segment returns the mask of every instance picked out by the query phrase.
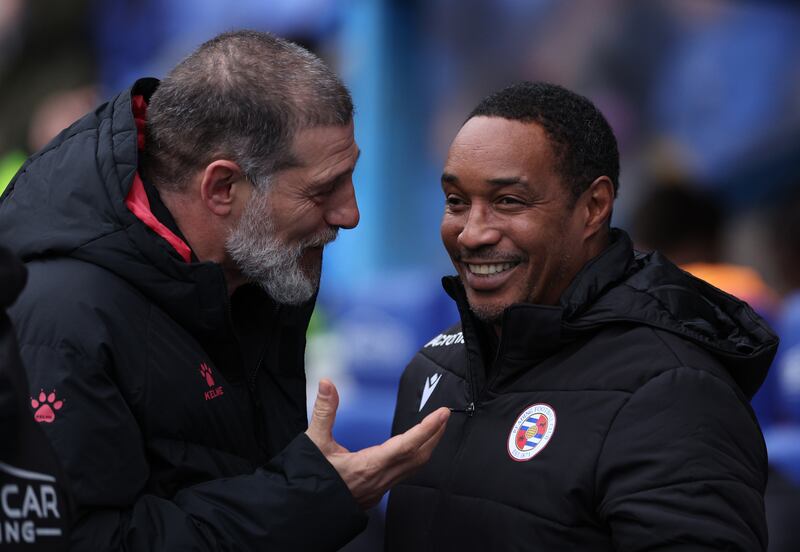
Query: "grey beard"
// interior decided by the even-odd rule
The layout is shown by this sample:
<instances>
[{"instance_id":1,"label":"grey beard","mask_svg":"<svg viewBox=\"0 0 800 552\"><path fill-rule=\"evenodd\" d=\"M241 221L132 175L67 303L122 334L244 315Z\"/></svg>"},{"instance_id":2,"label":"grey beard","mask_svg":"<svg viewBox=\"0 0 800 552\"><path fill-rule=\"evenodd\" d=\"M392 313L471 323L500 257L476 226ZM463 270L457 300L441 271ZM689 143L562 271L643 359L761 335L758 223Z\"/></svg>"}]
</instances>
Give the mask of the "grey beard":
<instances>
[{"instance_id":1,"label":"grey beard","mask_svg":"<svg viewBox=\"0 0 800 552\"><path fill-rule=\"evenodd\" d=\"M310 273L306 274L300 262L306 248L323 246L336 238L337 229L329 228L296 244L282 243L275 235L275 231L267 199L268 192L256 192L245 208L239 223L231 232L226 241L226 250L243 275L249 280L258 284L278 303L293 305L299 305L311 299L318 289L321 275L321 265L310 268Z\"/></svg>"}]
</instances>

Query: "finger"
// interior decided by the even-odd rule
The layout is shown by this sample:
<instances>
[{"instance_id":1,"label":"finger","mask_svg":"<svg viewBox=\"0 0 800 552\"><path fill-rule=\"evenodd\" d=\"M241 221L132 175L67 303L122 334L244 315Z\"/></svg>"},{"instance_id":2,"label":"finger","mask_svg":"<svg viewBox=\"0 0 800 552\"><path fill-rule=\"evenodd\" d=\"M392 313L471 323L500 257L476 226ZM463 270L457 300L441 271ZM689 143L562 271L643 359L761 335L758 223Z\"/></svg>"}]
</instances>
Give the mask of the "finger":
<instances>
[{"instance_id":1,"label":"finger","mask_svg":"<svg viewBox=\"0 0 800 552\"><path fill-rule=\"evenodd\" d=\"M439 428L434 435L420 446L419 450L421 458L420 459L420 464L424 464L430 457L433 451L443 436L447 426L444 422ZM449 409L446 409L448 418L450 413Z\"/></svg>"},{"instance_id":2,"label":"finger","mask_svg":"<svg viewBox=\"0 0 800 552\"><path fill-rule=\"evenodd\" d=\"M394 462L399 463L412 462L422 446L433 439L437 442L443 432L450 414L449 408L442 407L431 413L421 422L405 432L390 439L380 446L382 457L390 464Z\"/></svg>"},{"instance_id":3,"label":"finger","mask_svg":"<svg viewBox=\"0 0 800 552\"><path fill-rule=\"evenodd\" d=\"M319 381L318 390L308 428L306 432L310 439L320 448L332 441L332 430L334 423L339 402L338 393L335 386L330 380L323 379Z\"/></svg>"},{"instance_id":4,"label":"finger","mask_svg":"<svg viewBox=\"0 0 800 552\"><path fill-rule=\"evenodd\" d=\"M437 442L443 433L450 415L450 410L444 406L439 408L427 416L418 424L405 432L402 436L409 440L411 444L414 448L418 448L429 442L435 438Z\"/></svg>"},{"instance_id":5,"label":"finger","mask_svg":"<svg viewBox=\"0 0 800 552\"><path fill-rule=\"evenodd\" d=\"M442 408L430 414L424 421L407 432L393 438L376 448L381 449L380 453L384 464L382 471L384 484L387 489L392 487L401 480L409 476L429 460L434 449L441 439L446 429L446 422L450 414L449 408ZM428 426L435 429L433 433L423 433L419 430L429 430Z\"/></svg>"},{"instance_id":6,"label":"finger","mask_svg":"<svg viewBox=\"0 0 800 552\"><path fill-rule=\"evenodd\" d=\"M450 414L450 410L446 408L441 408L439 413L435 412L431 414L438 414L430 423L441 421L443 417L444 422L439 425L433 434L429 436L426 440L419 445L413 456L410 460L410 464L407 470L411 470L422 465L428 461L433 451L443 436L446 429L446 422ZM424 419L422 423L427 422Z\"/></svg>"}]
</instances>

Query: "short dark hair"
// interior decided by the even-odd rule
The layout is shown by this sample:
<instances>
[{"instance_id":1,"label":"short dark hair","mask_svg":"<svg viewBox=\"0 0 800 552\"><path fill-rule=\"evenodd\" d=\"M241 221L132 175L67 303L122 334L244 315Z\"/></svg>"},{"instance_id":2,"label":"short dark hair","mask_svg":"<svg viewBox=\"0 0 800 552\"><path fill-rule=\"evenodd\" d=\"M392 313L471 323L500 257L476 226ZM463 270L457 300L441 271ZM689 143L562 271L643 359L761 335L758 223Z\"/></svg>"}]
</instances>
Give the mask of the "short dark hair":
<instances>
[{"instance_id":1,"label":"short dark hair","mask_svg":"<svg viewBox=\"0 0 800 552\"><path fill-rule=\"evenodd\" d=\"M612 181L616 195L619 185L619 157L616 139L608 122L592 102L586 98L557 85L547 83L526 81L511 86L492 94L481 101L467 119L479 116L497 117L524 122L534 122L540 125L548 135L558 163L557 168L574 197L579 197L597 177L606 176Z\"/></svg>"},{"instance_id":2,"label":"short dark hair","mask_svg":"<svg viewBox=\"0 0 800 552\"><path fill-rule=\"evenodd\" d=\"M291 153L292 140L297 130L322 125L343 125L352 120L353 106L350 93L338 77L316 56L298 45L268 33L244 30L222 34L205 43L175 67L156 89L149 101L146 130L146 146L142 162L143 173L160 189L184 191L191 173L216 159L226 158L237 162L246 176L258 187L264 187L270 174L294 164Z\"/></svg>"}]
</instances>

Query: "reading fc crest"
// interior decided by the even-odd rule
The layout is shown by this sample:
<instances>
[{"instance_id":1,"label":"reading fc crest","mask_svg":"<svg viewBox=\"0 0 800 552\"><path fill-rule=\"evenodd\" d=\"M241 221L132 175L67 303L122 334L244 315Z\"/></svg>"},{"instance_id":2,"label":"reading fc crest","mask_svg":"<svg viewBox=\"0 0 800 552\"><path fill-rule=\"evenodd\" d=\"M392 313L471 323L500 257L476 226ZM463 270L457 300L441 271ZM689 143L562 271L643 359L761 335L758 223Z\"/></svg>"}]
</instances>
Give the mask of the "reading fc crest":
<instances>
[{"instance_id":1,"label":"reading fc crest","mask_svg":"<svg viewBox=\"0 0 800 552\"><path fill-rule=\"evenodd\" d=\"M552 407L544 403L528 406L518 417L509 434L507 448L509 454L513 460L521 462L529 460L538 454L546 447L554 432L556 424L556 416Z\"/></svg>"}]
</instances>

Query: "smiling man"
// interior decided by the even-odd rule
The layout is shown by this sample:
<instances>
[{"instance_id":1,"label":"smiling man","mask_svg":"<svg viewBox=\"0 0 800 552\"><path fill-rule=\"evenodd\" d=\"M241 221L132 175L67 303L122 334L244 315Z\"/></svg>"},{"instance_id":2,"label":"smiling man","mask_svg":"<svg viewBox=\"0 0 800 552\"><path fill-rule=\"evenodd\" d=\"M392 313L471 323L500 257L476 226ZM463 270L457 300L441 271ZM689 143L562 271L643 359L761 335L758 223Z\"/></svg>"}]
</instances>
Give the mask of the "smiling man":
<instances>
[{"instance_id":1,"label":"smiling man","mask_svg":"<svg viewBox=\"0 0 800 552\"><path fill-rule=\"evenodd\" d=\"M619 167L616 139L602 114L586 99L555 85L523 82L488 97L473 111L452 142L442 176L445 209L440 234L459 276L444 278L445 289L458 305L462 321L428 342L411 362L401 380L393 431L400 434L443 405L454 412L430 463L391 492L387 523L388 551L489 550L765 550L767 540L763 501L767 462L763 438L748 401L761 384L777 347L777 339L763 321L744 303L681 271L660 255L635 253L627 234L609 225L618 185Z\"/></svg>"},{"instance_id":2,"label":"smiling man","mask_svg":"<svg viewBox=\"0 0 800 552\"><path fill-rule=\"evenodd\" d=\"M268 34L240 30L215 37L175 67L162 82L145 78L70 126L24 165L0 202L0 239L25 261L30 281L11 311L30 387L22 399L54 447L77 505L71 550L336 550L362 530L367 520L363 510L375 505L388 488L427 459L443 431L448 412L443 408L417 427L378 446L351 453L332 440L331 431L338 401L335 387L323 379L310 423L306 415L305 335L320 280L323 247L360 220L352 177L360 151L354 140L352 98L342 83L316 56L294 44Z\"/></svg>"}]
</instances>

